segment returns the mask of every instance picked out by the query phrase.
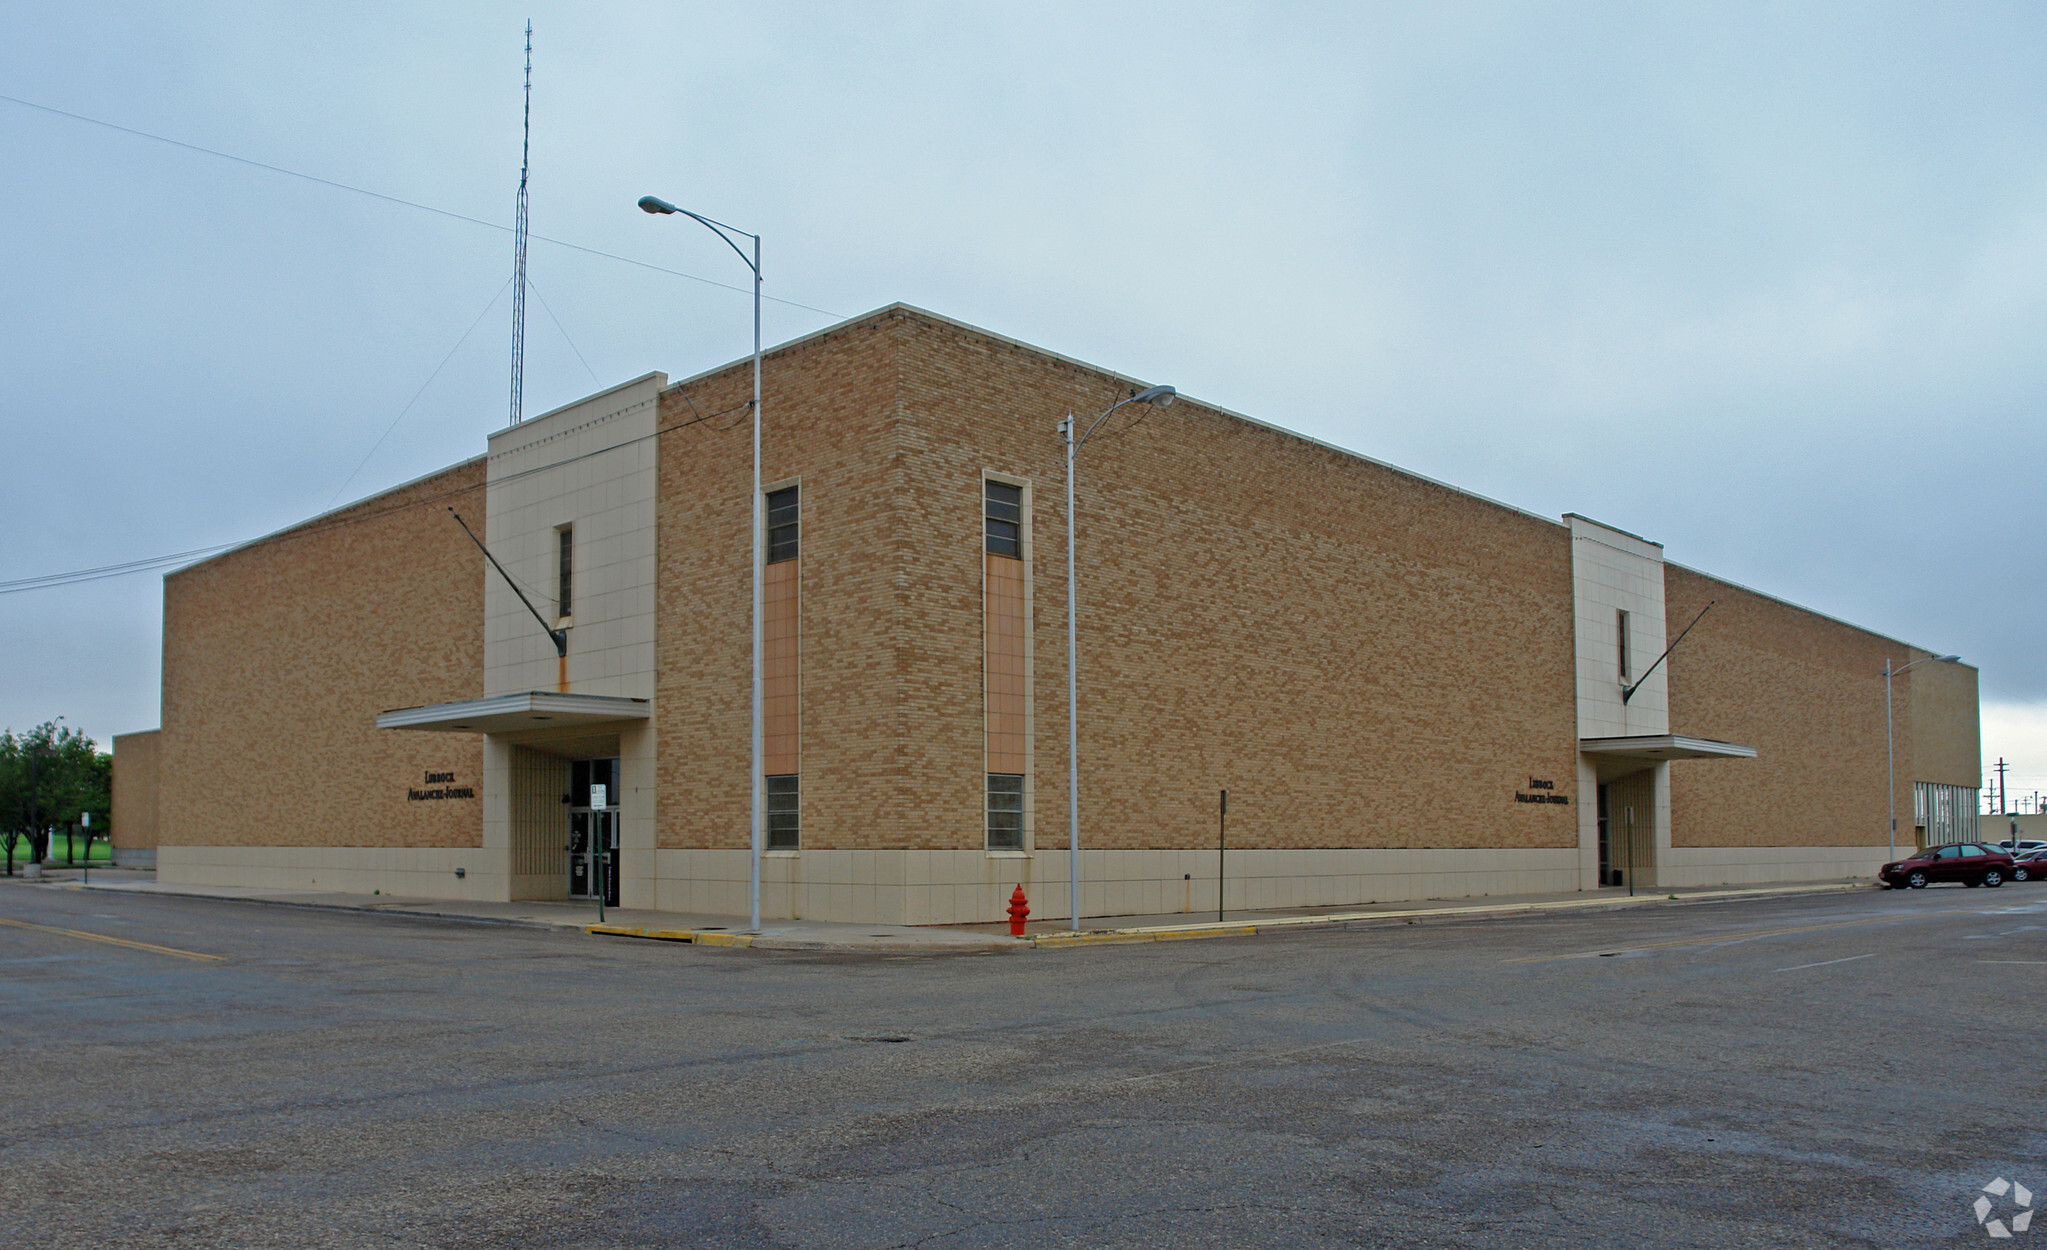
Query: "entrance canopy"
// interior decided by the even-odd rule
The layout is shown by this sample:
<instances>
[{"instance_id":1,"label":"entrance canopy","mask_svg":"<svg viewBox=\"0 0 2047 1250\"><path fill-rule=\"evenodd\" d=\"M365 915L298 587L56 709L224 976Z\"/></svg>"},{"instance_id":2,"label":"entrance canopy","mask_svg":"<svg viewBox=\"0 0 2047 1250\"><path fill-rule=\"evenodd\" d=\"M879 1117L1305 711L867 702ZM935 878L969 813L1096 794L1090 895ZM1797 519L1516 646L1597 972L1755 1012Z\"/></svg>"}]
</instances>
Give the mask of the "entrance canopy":
<instances>
[{"instance_id":1,"label":"entrance canopy","mask_svg":"<svg viewBox=\"0 0 2047 1250\"><path fill-rule=\"evenodd\" d=\"M1603 759L1653 762L1680 759L1751 759L1757 756L1757 749L1753 746L1685 736L1665 734L1658 735L1580 739L1580 752Z\"/></svg>"},{"instance_id":2,"label":"entrance canopy","mask_svg":"<svg viewBox=\"0 0 2047 1250\"><path fill-rule=\"evenodd\" d=\"M532 691L381 712L376 719L377 728L470 733L491 733L568 728L649 718L650 700L622 697Z\"/></svg>"}]
</instances>

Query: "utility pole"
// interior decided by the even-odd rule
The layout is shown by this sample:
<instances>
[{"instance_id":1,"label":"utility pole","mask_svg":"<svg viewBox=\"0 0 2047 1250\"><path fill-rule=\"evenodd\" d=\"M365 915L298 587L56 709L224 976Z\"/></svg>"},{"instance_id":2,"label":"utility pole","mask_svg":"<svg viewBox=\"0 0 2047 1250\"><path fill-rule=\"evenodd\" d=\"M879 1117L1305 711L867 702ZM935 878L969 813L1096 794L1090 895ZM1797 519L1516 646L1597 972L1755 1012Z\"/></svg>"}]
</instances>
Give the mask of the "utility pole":
<instances>
[{"instance_id":1,"label":"utility pole","mask_svg":"<svg viewBox=\"0 0 2047 1250\"><path fill-rule=\"evenodd\" d=\"M1997 814L2002 815L2006 814L2007 794L2005 777L2007 768L2007 763L2001 756L1995 770L1998 777L1998 803Z\"/></svg>"}]
</instances>

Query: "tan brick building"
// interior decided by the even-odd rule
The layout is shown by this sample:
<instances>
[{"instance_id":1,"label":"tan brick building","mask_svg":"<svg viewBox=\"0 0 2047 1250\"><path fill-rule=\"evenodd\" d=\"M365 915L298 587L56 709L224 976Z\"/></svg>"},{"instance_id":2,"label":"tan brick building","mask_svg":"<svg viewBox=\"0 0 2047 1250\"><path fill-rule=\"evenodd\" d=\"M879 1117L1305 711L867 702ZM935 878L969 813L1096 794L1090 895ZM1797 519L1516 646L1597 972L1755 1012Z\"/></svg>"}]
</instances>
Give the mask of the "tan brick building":
<instances>
[{"instance_id":1,"label":"tan brick building","mask_svg":"<svg viewBox=\"0 0 2047 1250\"><path fill-rule=\"evenodd\" d=\"M1930 653L1665 562L1660 545L1581 517L1541 518L1195 401L1124 407L1080 453L1077 505L1083 912L1099 915L1215 909L1219 792L1229 790L1227 901L1230 908L1866 875L1886 856L1884 660L1901 667ZM478 898L561 898L597 889L592 847L616 846L610 880L623 905L745 914L750 879L751 456L748 367L736 363L673 385L656 373L492 435L487 455L187 568L166 578L163 726L146 750L116 751L117 785L153 793L162 879ZM766 849L762 869L766 915L918 923L995 919L1016 882L1041 913L1062 914L1068 877L1065 447L1057 427L1131 395L1132 380L901 305L774 348L764 370ZM1899 843L1973 837L1978 750L1975 670L1927 662L1893 681ZM1709 600L1715 607L1660 666L1653 661ZM502 576L463 532L450 508L482 536Z\"/></svg>"}]
</instances>

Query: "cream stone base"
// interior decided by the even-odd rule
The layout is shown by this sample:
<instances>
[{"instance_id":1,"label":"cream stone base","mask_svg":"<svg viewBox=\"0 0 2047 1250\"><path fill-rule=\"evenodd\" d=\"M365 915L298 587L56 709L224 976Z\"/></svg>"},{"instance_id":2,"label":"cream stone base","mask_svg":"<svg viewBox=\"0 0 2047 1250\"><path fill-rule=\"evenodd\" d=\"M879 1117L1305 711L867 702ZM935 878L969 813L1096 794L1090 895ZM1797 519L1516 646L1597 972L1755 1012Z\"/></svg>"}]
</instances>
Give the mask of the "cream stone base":
<instances>
[{"instance_id":1,"label":"cream stone base","mask_svg":"<svg viewBox=\"0 0 2047 1250\"><path fill-rule=\"evenodd\" d=\"M1658 848L1663 861L1656 867L1655 886L1667 888L1725 885L1756 885L1864 877L1873 880L1878 869L1889 860L1910 855L1916 848L1908 843L1892 855L1885 846L1801 847L1680 847Z\"/></svg>"},{"instance_id":2,"label":"cream stone base","mask_svg":"<svg viewBox=\"0 0 2047 1250\"><path fill-rule=\"evenodd\" d=\"M763 862L763 917L900 924L984 923L1004 920L1011 890L1022 884L1035 918L1050 919L1069 914L1066 852L1055 850L1026 854L959 851L823 851L771 856ZM1568 848L1523 851L1409 850L1231 851L1227 857L1227 907L1232 910L1305 907L1570 890L1577 888L1576 851ZM1082 912L1085 917L1215 913L1217 852L1206 850L1082 851ZM744 851L657 850L654 907L675 911L745 914L748 909L748 857ZM631 874L624 881L631 906Z\"/></svg>"},{"instance_id":3,"label":"cream stone base","mask_svg":"<svg viewBox=\"0 0 2047 1250\"><path fill-rule=\"evenodd\" d=\"M157 853L157 880L162 883L369 894L376 891L400 896L485 901L506 899L509 886L503 873L486 873L486 853L480 849L447 848L159 846ZM465 869L465 877L454 875L457 868Z\"/></svg>"},{"instance_id":4,"label":"cream stone base","mask_svg":"<svg viewBox=\"0 0 2047 1250\"><path fill-rule=\"evenodd\" d=\"M763 865L763 918L897 924L989 923L1004 920L1011 890L1022 884L1036 919L1056 919L1068 915L1067 854L899 850L816 850L767 856ZM1579 889L1579 854L1575 847L1532 850L1242 850L1227 854L1227 909L1239 911L1568 892ZM479 849L426 848L160 847L157 879L167 883L355 893L488 901L514 897L514 880L486 869L492 853ZM1217 903L1215 850L1083 851L1083 916L1214 915ZM1886 848L1661 848L1651 888L1785 883L1873 876ZM748 913L749 859L744 850L626 851L620 888L623 906L740 917ZM546 881L520 879L516 897L538 897Z\"/></svg>"}]
</instances>

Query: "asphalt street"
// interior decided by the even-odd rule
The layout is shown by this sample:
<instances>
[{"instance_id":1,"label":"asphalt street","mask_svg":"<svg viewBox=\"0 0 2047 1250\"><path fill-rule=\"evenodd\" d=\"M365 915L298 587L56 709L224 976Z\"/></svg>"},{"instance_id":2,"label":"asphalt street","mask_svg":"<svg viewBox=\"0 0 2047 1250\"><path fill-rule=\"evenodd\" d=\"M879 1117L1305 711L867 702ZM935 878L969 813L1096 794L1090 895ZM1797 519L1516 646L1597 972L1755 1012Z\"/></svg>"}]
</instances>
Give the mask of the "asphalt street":
<instances>
[{"instance_id":1,"label":"asphalt street","mask_svg":"<svg viewBox=\"0 0 2047 1250\"><path fill-rule=\"evenodd\" d=\"M2047 1194L2047 1122L2038 1074L2047 972L2047 884L1677 904L1649 909L992 955L830 955L733 950L213 901L0 885L0 1244L11 1246L674 1246L753 1247L1892 1246L1985 1244L1973 1201L1998 1176ZM2009 1222L2021 1209L2008 1189L1986 1217Z\"/></svg>"}]
</instances>

